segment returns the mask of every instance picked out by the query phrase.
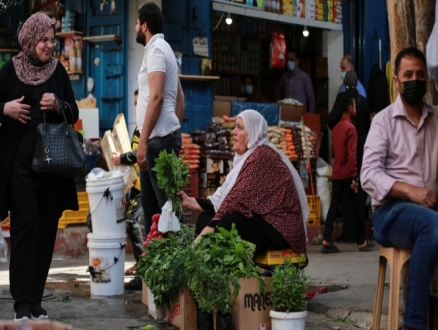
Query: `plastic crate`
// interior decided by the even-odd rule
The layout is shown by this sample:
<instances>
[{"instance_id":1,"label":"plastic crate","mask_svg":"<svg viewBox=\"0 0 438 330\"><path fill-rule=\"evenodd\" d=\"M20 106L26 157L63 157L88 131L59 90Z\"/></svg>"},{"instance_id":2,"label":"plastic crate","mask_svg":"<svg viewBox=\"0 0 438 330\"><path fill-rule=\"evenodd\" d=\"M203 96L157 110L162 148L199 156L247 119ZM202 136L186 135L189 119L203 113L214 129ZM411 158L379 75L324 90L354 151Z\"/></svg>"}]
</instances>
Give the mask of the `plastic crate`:
<instances>
[{"instance_id":1,"label":"plastic crate","mask_svg":"<svg viewBox=\"0 0 438 330\"><path fill-rule=\"evenodd\" d=\"M81 192L77 192L78 199L79 209L78 211L69 211L71 210L64 211L62 216L59 220L58 229L64 229L70 224L80 224L85 223L88 213L89 209L88 194L85 192L79 191Z\"/></svg>"},{"instance_id":2,"label":"plastic crate","mask_svg":"<svg viewBox=\"0 0 438 330\"><path fill-rule=\"evenodd\" d=\"M264 254L256 256L254 259L254 262L261 265L265 265L269 266L280 265L284 264L284 258L290 256L293 263L297 263L300 256L300 255L294 252L294 251L290 249L286 249L284 250L270 250Z\"/></svg>"},{"instance_id":3,"label":"plastic crate","mask_svg":"<svg viewBox=\"0 0 438 330\"><path fill-rule=\"evenodd\" d=\"M307 197L307 201L309 209L309 215L307 221L307 226L319 226L320 224L321 212L321 204L320 197L317 195L308 195Z\"/></svg>"}]
</instances>

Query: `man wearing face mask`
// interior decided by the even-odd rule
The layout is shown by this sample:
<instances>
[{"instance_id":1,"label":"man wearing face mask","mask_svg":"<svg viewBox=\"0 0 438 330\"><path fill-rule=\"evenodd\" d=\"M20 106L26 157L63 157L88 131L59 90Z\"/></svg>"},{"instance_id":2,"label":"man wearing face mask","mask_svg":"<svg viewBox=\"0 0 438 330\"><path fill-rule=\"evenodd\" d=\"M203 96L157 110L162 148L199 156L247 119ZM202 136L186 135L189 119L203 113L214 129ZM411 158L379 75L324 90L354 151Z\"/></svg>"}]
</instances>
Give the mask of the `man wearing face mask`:
<instances>
[{"instance_id":1,"label":"man wearing face mask","mask_svg":"<svg viewBox=\"0 0 438 330\"><path fill-rule=\"evenodd\" d=\"M438 144L436 140L438 129L438 115L434 107L422 101L426 91L427 72L424 54L416 48L410 47L401 51L396 57L395 66L394 85L399 94L395 102L375 115L365 144L363 163L361 173L362 187L371 196L374 215L373 225L376 241L381 245L411 250L404 322L404 329L426 329L426 320L429 298L429 287L438 257L438 219L437 204L438 182Z\"/></svg>"},{"instance_id":2,"label":"man wearing face mask","mask_svg":"<svg viewBox=\"0 0 438 330\"><path fill-rule=\"evenodd\" d=\"M256 91L254 87L253 80L251 76L246 76L244 82L243 89L243 93L239 96L247 99L245 100L248 102L265 103L269 103L269 100L264 96Z\"/></svg>"},{"instance_id":3,"label":"man wearing face mask","mask_svg":"<svg viewBox=\"0 0 438 330\"><path fill-rule=\"evenodd\" d=\"M343 83L347 72L350 71L355 71L353 59L351 55L346 55L341 59L340 66L341 73L340 74ZM365 98L367 97L366 92L361 82L358 79L357 84L357 89L360 95ZM344 82L339 88L338 94L339 93L345 92L345 87Z\"/></svg>"},{"instance_id":4,"label":"man wearing face mask","mask_svg":"<svg viewBox=\"0 0 438 330\"><path fill-rule=\"evenodd\" d=\"M299 68L300 61L300 57L298 52L294 50L287 52L287 68L288 72L284 73L281 79L277 94L277 100L279 100L291 98L297 100L302 103L309 113L316 113L316 102L312 82L310 76Z\"/></svg>"}]
</instances>

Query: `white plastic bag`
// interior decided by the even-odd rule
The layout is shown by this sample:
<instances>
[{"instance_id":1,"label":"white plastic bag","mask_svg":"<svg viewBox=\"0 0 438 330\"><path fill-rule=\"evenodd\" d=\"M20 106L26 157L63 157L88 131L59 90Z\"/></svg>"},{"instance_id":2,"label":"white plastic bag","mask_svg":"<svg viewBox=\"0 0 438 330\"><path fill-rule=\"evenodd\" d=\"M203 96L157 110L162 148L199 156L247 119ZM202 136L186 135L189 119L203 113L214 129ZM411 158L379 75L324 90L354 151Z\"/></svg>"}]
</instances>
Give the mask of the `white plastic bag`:
<instances>
[{"instance_id":1,"label":"white plastic bag","mask_svg":"<svg viewBox=\"0 0 438 330\"><path fill-rule=\"evenodd\" d=\"M8 260L8 246L6 241L3 236L1 229L0 230L0 262L6 263Z\"/></svg>"},{"instance_id":2,"label":"white plastic bag","mask_svg":"<svg viewBox=\"0 0 438 330\"><path fill-rule=\"evenodd\" d=\"M164 205L162 208L162 212L158 223L158 231L162 233L166 233L170 231L175 232L181 231L180 230L180 224L179 220L176 216L172 209L172 203L169 199Z\"/></svg>"}]
</instances>

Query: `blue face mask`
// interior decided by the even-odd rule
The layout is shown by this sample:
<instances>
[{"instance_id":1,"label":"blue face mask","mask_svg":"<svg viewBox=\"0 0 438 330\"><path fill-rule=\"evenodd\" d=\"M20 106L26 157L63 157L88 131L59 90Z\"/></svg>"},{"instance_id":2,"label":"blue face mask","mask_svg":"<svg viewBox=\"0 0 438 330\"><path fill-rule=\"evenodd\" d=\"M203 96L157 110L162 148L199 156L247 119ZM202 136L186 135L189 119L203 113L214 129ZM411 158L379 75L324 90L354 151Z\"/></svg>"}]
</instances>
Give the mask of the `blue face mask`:
<instances>
[{"instance_id":1,"label":"blue face mask","mask_svg":"<svg viewBox=\"0 0 438 330\"><path fill-rule=\"evenodd\" d=\"M253 86L251 85L245 85L245 92L248 94L252 94L253 92Z\"/></svg>"},{"instance_id":2,"label":"blue face mask","mask_svg":"<svg viewBox=\"0 0 438 330\"><path fill-rule=\"evenodd\" d=\"M341 72L340 74L342 81L344 81L346 74L346 72Z\"/></svg>"},{"instance_id":3,"label":"blue face mask","mask_svg":"<svg viewBox=\"0 0 438 330\"><path fill-rule=\"evenodd\" d=\"M295 70L295 62L293 61L287 61L287 67L290 72L296 71Z\"/></svg>"}]
</instances>

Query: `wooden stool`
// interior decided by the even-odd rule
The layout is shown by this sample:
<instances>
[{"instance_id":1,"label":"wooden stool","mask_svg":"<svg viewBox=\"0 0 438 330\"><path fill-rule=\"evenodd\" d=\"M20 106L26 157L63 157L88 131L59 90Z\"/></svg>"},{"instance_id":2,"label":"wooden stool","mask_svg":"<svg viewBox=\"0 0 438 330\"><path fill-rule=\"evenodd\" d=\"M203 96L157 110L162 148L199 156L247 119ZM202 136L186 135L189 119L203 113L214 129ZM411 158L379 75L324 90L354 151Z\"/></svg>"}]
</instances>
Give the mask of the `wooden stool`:
<instances>
[{"instance_id":1,"label":"wooden stool","mask_svg":"<svg viewBox=\"0 0 438 330\"><path fill-rule=\"evenodd\" d=\"M408 261L411 257L411 251L406 249L401 249L389 247L380 247L379 267L378 280L375 299L372 328L374 330L380 330L380 323L386 271L386 264L389 263L391 271L390 276L389 308L388 313L388 330L394 330L398 328L399 304L399 299L401 279L401 270L406 261Z\"/></svg>"}]
</instances>

